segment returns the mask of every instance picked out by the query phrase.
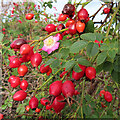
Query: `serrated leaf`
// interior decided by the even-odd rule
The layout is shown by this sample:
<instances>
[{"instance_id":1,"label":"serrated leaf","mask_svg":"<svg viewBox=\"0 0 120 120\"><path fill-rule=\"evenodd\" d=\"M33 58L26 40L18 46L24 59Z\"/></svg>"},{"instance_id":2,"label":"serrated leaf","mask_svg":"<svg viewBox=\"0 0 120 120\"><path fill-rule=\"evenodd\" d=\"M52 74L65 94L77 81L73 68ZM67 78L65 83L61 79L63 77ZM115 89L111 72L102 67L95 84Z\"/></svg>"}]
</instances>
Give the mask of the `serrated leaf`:
<instances>
[{"instance_id":1,"label":"serrated leaf","mask_svg":"<svg viewBox=\"0 0 120 120\"><path fill-rule=\"evenodd\" d=\"M117 72L113 70L111 74L112 77L114 81L115 81L120 84L120 72Z\"/></svg>"},{"instance_id":2,"label":"serrated leaf","mask_svg":"<svg viewBox=\"0 0 120 120\"><path fill-rule=\"evenodd\" d=\"M94 42L90 42L87 47L86 51L88 56L91 57L95 56L99 51L98 46L99 45L92 43Z\"/></svg>"},{"instance_id":3,"label":"serrated leaf","mask_svg":"<svg viewBox=\"0 0 120 120\"><path fill-rule=\"evenodd\" d=\"M53 63L52 61L51 67L54 68L55 68L61 65L60 64L61 61L57 59L55 59Z\"/></svg>"},{"instance_id":4,"label":"serrated leaf","mask_svg":"<svg viewBox=\"0 0 120 120\"><path fill-rule=\"evenodd\" d=\"M102 64L105 60L107 56L107 53L105 52L103 52L98 55L96 60L97 64L98 65Z\"/></svg>"},{"instance_id":5,"label":"serrated leaf","mask_svg":"<svg viewBox=\"0 0 120 120\"><path fill-rule=\"evenodd\" d=\"M74 43L73 44L70 48L70 53L77 53L81 50L85 48L87 46L87 42L82 40L78 41Z\"/></svg>"},{"instance_id":6,"label":"serrated leaf","mask_svg":"<svg viewBox=\"0 0 120 120\"><path fill-rule=\"evenodd\" d=\"M91 66L91 64L86 58L80 57L82 58L77 59L78 63L82 65L89 66Z\"/></svg>"},{"instance_id":7,"label":"serrated leaf","mask_svg":"<svg viewBox=\"0 0 120 120\"><path fill-rule=\"evenodd\" d=\"M53 58L49 59L45 64L45 68L48 64L49 65L55 61L55 60L56 59Z\"/></svg>"},{"instance_id":8,"label":"serrated leaf","mask_svg":"<svg viewBox=\"0 0 120 120\"><path fill-rule=\"evenodd\" d=\"M68 40L64 40L66 41L62 41L62 45L65 47L70 47L68 46L72 45L72 41Z\"/></svg>"},{"instance_id":9,"label":"serrated leaf","mask_svg":"<svg viewBox=\"0 0 120 120\"><path fill-rule=\"evenodd\" d=\"M76 64L73 68L74 71L77 72L77 73L82 71L78 64Z\"/></svg>"},{"instance_id":10,"label":"serrated leaf","mask_svg":"<svg viewBox=\"0 0 120 120\"><path fill-rule=\"evenodd\" d=\"M75 65L75 61L73 60L68 60L70 61L66 62L64 67L66 70L66 71L70 69Z\"/></svg>"},{"instance_id":11,"label":"serrated leaf","mask_svg":"<svg viewBox=\"0 0 120 120\"><path fill-rule=\"evenodd\" d=\"M60 53L62 58L70 56L69 55L69 48L62 48L59 53Z\"/></svg>"},{"instance_id":12,"label":"serrated leaf","mask_svg":"<svg viewBox=\"0 0 120 120\"><path fill-rule=\"evenodd\" d=\"M85 40L91 41L95 41L96 40L100 41L104 38L105 38L103 34L97 33L87 33L83 34L79 37Z\"/></svg>"},{"instance_id":13,"label":"serrated leaf","mask_svg":"<svg viewBox=\"0 0 120 120\"><path fill-rule=\"evenodd\" d=\"M9 101L7 105L9 106L7 107L12 107L12 103L10 102Z\"/></svg>"}]
</instances>

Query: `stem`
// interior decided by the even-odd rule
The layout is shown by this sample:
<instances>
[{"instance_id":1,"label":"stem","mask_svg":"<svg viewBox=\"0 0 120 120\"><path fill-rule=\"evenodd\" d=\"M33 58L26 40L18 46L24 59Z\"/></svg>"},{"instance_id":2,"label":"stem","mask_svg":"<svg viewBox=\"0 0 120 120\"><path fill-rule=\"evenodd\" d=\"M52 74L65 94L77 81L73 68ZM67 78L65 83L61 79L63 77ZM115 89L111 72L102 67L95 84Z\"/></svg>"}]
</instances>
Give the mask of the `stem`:
<instances>
[{"instance_id":1,"label":"stem","mask_svg":"<svg viewBox=\"0 0 120 120\"><path fill-rule=\"evenodd\" d=\"M11 92L9 91L11 90L9 90L3 86L1 87L10 93L10 95L12 95L13 96Z\"/></svg>"},{"instance_id":2,"label":"stem","mask_svg":"<svg viewBox=\"0 0 120 120\"><path fill-rule=\"evenodd\" d=\"M108 37L111 25L112 25L113 20L117 13L119 9L120 5L120 3L119 3L117 8L115 10L114 14L113 14L109 25L107 30L106 35L105 37ZM104 39L106 40L108 38Z\"/></svg>"},{"instance_id":3,"label":"stem","mask_svg":"<svg viewBox=\"0 0 120 120\"><path fill-rule=\"evenodd\" d=\"M44 40L49 37L55 34L66 31L67 30L69 29L67 28L65 29L63 29L59 31L53 32L48 35L45 37L41 39L32 41L32 43L30 43L30 45L34 43L34 42L38 42Z\"/></svg>"},{"instance_id":4,"label":"stem","mask_svg":"<svg viewBox=\"0 0 120 120\"><path fill-rule=\"evenodd\" d=\"M81 117L83 120L83 110L82 105L84 96L84 92L85 80L83 80L82 90L82 94L81 103L80 102L81 106Z\"/></svg>"}]
</instances>

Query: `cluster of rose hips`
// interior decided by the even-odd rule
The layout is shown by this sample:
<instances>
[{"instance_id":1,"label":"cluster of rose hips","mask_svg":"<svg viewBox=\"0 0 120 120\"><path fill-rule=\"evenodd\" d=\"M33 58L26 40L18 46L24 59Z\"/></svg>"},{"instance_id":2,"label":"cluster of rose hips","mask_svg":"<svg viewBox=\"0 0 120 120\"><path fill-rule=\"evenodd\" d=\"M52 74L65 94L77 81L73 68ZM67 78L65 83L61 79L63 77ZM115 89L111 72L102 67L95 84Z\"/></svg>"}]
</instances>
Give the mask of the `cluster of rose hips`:
<instances>
[{"instance_id":1,"label":"cluster of rose hips","mask_svg":"<svg viewBox=\"0 0 120 120\"><path fill-rule=\"evenodd\" d=\"M78 80L82 78L83 78L84 74L85 74L87 78L91 80L95 78L96 76L96 71L94 67L87 67L86 69L86 66L79 64L78 65L82 71L80 72L75 72L73 69L72 74L72 78L76 80ZM62 78L66 73L68 77L70 75L71 74L67 72L69 71L65 71L65 67L64 70L60 75L60 78Z\"/></svg>"},{"instance_id":2,"label":"cluster of rose hips","mask_svg":"<svg viewBox=\"0 0 120 120\"><path fill-rule=\"evenodd\" d=\"M100 97L104 97L104 98L107 102L111 102L112 100L112 94L110 92L103 90L101 90L99 94ZM103 108L106 107L107 107L102 101L101 104Z\"/></svg>"},{"instance_id":3,"label":"cluster of rose hips","mask_svg":"<svg viewBox=\"0 0 120 120\"><path fill-rule=\"evenodd\" d=\"M84 8L82 7L78 12L76 16L75 15L75 9L74 5L70 4L66 4L63 9L62 12L62 14L59 14L58 21L65 21L68 17L69 19L64 26L64 24L62 24L62 23L57 26L57 30L59 31L65 28L67 28L69 29L63 32L62 33L62 34L59 33L55 36L59 36L60 40L62 39L64 35L70 34L71 35L75 35L76 33L80 34L84 32L85 26L85 25L89 20L89 16L88 11ZM55 32L56 30L56 26L53 24L48 24L45 28L45 29L48 33Z\"/></svg>"}]
</instances>

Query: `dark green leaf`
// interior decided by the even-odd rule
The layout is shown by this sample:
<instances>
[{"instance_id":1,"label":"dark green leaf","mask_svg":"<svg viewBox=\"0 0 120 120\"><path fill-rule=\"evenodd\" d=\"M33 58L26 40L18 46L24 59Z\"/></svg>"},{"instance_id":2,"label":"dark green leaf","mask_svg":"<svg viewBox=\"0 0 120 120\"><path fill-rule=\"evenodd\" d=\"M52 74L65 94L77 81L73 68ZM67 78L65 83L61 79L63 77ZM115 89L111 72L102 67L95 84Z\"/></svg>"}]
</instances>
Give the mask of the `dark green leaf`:
<instances>
[{"instance_id":1,"label":"dark green leaf","mask_svg":"<svg viewBox=\"0 0 120 120\"><path fill-rule=\"evenodd\" d=\"M99 51L98 49L98 45L93 43L94 42L90 42L87 47L86 51L88 56L91 57L95 56Z\"/></svg>"},{"instance_id":2,"label":"dark green leaf","mask_svg":"<svg viewBox=\"0 0 120 120\"><path fill-rule=\"evenodd\" d=\"M91 99L90 95L87 94L85 97L85 98L89 103L91 100Z\"/></svg>"},{"instance_id":3,"label":"dark green leaf","mask_svg":"<svg viewBox=\"0 0 120 120\"><path fill-rule=\"evenodd\" d=\"M70 53L78 53L78 52L86 47L87 43L86 41L80 40L82 41L78 41L74 43L73 44L70 48Z\"/></svg>"},{"instance_id":4,"label":"dark green leaf","mask_svg":"<svg viewBox=\"0 0 120 120\"><path fill-rule=\"evenodd\" d=\"M115 81L120 84L120 72L117 72L113 70L111 74L112 77L114 81Z\"/></svg>"},{"instance_id":5,"label":"dark green leaf","mask_svg":"<svg viewBox=\"0 0 120 120\"><path fill-rule=\"evenodd\" d=\"M83 110L85 115L88 116L91 114L91 108L89 106L83 105Z\"/></svg>"},{"instance_id":6,"label":"dark green leaf","mask_svg":"<svg viewBox=\"0 0 120 120\"><path fill-rule=\"evenodd\" d=\"M97 57L96 62L97 60L97 65L98 65L102 64L105 60L107 56L107 53L105 52L100 53Z\"/></svg>"},{"instance_id":7,"label":"dark green leaf","mask_svg":"<svg viewBox=\"0 0 120 120\"><path fill-rule=\"evenodd\" d=\"M78 64L76 64L73 68L74 71L77 72L77 73L82 71Z\"/></svg>"},{"instance_id":8,"label":"dark green leaf","mask_svg":"<svg viewBox=\"0 0 120 120\"><path fill-rule=\"evenodd\" d=\"M75 65L75 61L73 60L68 60L70 61L66 62L65 66L63 67L66 68L66 71L70 69Z\"/></svg>"},{"instance_id":9,"label":"dark green leaf","mask_svg":"<svg viewBox=\"0 0 120 120\"><path fill-rule=\"evenodd\" d=\"M57 59L55 59L53 63L52 61L51 67L54 68L55 68L61 65L60 64L61 61Z\"/></svg>"},{"instance_id":10,"label":"dark green leaf","mask_svg":"<svg viewBox=\"0 0 120 120\"><path fill-rule=\"evenodd\" d=\"M113 69L113 64L111 62L107 61L105 62L104 62L103 66L103 70L106 71L110 71L110 73Z\"/></svg>"},{"instance_id":11,"label":"dark green leaf","mask_svg":"<svg viewBox=\"0 0 120 120\"><path fill-rule=\"evenodd\" d=\"M112 49L108 51L108 54L110 58L114 60L115 56L117 52L116 50Z\"/></svg>"},{"instance_id":12,"label":"dark green leaf","mask_svg":"<svg viewBox=\"0 0 120 120\"><path fill-rule=\"evenodd\" d=\"M49 65L55 61L55 59L53 58L49 59L45 64L45 66Z\"/></svg>"},{"instance_id":13,"label":"dark green leaf","mask_svg":"<svg viewBox=\"0 0 120 120\"><path fill-rule=\"evenodd\" d=\"M113 63L113 67L116 72L120 72L120 56L118 56L115 58L115 62Z\"/></svg>"},{"instance_id":14,"label":"dark green leaf","mask_svg":"<svg viewBox=\"0 0 120 120\"><path fill-rule=\"evenodd\" d=\"M82 58L77 59L78 63L82 65L89 66L91 66L91 64L86 58L80 57Z\"/></svg>"},{"instance_id":15,"label":"dark green leaf","mask_svg":"<svg viewBox=\"0 0 120 120\"><path fill-rule=\"evenodd\" d=\"M101 64L97 66L96 69L96 73L100 73L103 69L103 64Z\"/></svg>"},{"instance_id":16,"label":"dark green leaf","mask_svg":"<svg viewBox=\"0 0 120 120\"><path fill-rule=\"evenodd\" d=\"M62 41L62 45L65 47L70 47L68 46L72 45L72 41L68 40L64 40L66 41Z\"/></svg>"},{"instance_id":17,"label":"dark green leaf","mask_svg":"<svg viewBox=\"0 0 120 120\"><path fill-rule=\"evenodd\" d=\"M88 22L85 27L85 33L94 33L94 24L92 20L88 21Z\"/></svg>"}]
</instances>

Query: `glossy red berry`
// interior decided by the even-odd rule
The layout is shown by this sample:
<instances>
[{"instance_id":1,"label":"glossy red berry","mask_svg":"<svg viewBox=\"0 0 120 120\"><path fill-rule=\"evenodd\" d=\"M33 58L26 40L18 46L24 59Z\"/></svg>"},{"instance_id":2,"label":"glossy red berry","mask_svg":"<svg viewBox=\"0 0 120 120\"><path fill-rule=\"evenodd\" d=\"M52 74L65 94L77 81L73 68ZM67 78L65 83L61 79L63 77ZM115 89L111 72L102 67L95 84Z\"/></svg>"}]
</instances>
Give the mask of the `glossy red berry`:
<instances>
[{"instance_id":1,"label":"glossy red berry","mask_svg":"<svg viewBox=\"0 0 120 120\"><path fill-rule=\"evenodd\" d=\"M71 23L68 29L70 34L72 35L76 34L77 30L76 29L76 23L73 23L72 25Z\"/></svg>"},{"instance_id":2,"label":"glossy red berry","mask_svg":"<svg viewBox=\"0 0 120 120\"><path fill-rule=\"evenodd\" d=\"M99 94L100 98L103 94L104 97L105 91L106 90L101 90Z\"/></svg>"},{"instance_id":3,"label":"glossy red berry","mask_svg":"<svg viewBox=\"0 0 120 120\"><path fill-rule=\"evenodd\" d=\"M12 82L10 81L13 80L15 76L16 75L13 75L9 77L8 82Z\"/></svg>"},{"instance_id":4,"label":"glossy red berry","mask_svg":"<svg viewBox=\"0 0 120 120\"><path fill-rule=\"evenodd\" d=\"M62 92L63 94L66 98L71 97L74 95L75 91L74 84L70 81L68 80L64 82L62 86Z\"/></svg>"},{"instance_id":5,"label":"glossy red berry","mask_svg":"<svg viewBox=\"0 0 120 120\"><path fill-rule=\"evenodd\" d=\"M20 66L21 64L21 63L17 57L15 56L10 56L8 59L10 60L9 67L12 68L16 68Z\"/></svg>"},{"instance_id":6,"label":"glossy red berry","mask_svg":"<svg viewBox=\"0 0 120 120\"><path fill-rule=\"evenodd\" d=\"M20 48L20 54L23 55L29 54L29 53L31 49L30 45L28 44L23 44Z\"/></svg>"},{"instance_id":7,"label":"glossy red berry","mask_svg":"<svg viewBox=\"0 0 120 120\"><path fill-rule=\"evenodd\" d=\"M65 21L67 19L67 15L63 14L59 14L58 21Z\"/></svg>"},{"instance_id":8,"label":"glossy red berry","mask_svg":"<svg viewBox=\"0 0 120 120\"><path fill-rule=\"evenodd\" d=\"M25 108L27 112L30 110L30 106L28 104Z\"/></svg>"},{"instance_id":9,"label":"glossy red berry","mask_svg":"<svg viewBox=\"0 0 120 120\"><path fill-rule=\"evenodd\" d=\"M53 24L48 24L45 28L45 30L49 33L57 31L56 30L56 26Z\"/></svg>"},{"instance_id":10,"label":"glossy red berry","mask_svg":"<svg viewBox=\"0 0 120 120\"><path fill-rule=\"evenodd\" d=\"M31 57L31 63L33 67L38 67L42 61L42 56L38 53L34 53Z\"/></svg>"},{"instance_id":11,"label":"glossy red berry","mask_svg":"<svg viewBox=\"0 0 120 120\"><path fill-rule=\"evenodd\" d=\"M29 13L27 14L25 15L27 16L25 16L27 20L29 20L33 19L34 15L35 14Z\"/></svg>"},{"instance_id":12,"label":"glossy red berry","mask_svg":"<svg viewBox=\"0 0 120 120\"><path fill-rule=\"evenodd\" d=\"M48 104L50 104L50 101L49 100L45 98L41 98L40 101L41 104L45 106Z\"/></svg>"},{"instance_id":13,"label":"glossy red berry","mask_svg":"<svg viewBox=\"0 0 120 120\"><path fill-rule=\"evenodd\" d=\"M80 72L76 72L73 70L72 74L72 78L75 78L73 79L78 80L83 77L85 72L86 66L79 64L79 66L82 71Z\"/></svg>"},{"instance_id":14,"label":"glossy red berry","mask_svg":"<svg viewBox=\"0 0 120 120\"><path fill-rule=\"evenodd\" d=\"M110 8L104 8L103 12L104 14L108 14L110 12Z\"/></svg>"},{"instance_id":15,"label":"glossy red berry","mask_svg":"<svg viewBox=\"0 0 120 120\"><path fill-rule=\"evenodd\" d=\"M22 101L27 97L27 93L25 91L21 90L17 91L13 96L13 100L18 101Z\"/></svg>"},{"instance_id":16,"label":"glossy red berry","mask_svg":"<svg viewBox=\"0 0 120 120\"><path fill-rule=\"evenodd\" d=\"M85 23L87 23L90 19L88 16L85 20Z\"/></svg>"},{"instance_id":17,"label":"glossy red berry","mask_svg":"<svg viewBox=\"0 0 120 120\"><path fill-rule=\"evenodd\" d=\"M28 67L25 65L21 65L19 66L17 71L18 71L19 76L24 76L28 71Z\"/></svg>"},{"instance_id":18,"label":"glossy red berry","mask_svg":"<svg viewBox=\"0 0 120 120\"><path fill-rule=\"evenodd\" d=\"M90 79L91 80L95 78L96 76L96 72L95 68L91 67L87 67L85 73L86 73L86 77Z\"/></svg>"},{"instance_id":19,"label":"glossy red berry","mask_svg":"<svg viewBox=\"0 0 120 120\"><path fill-rule=\"evenodd\" d=\"M19 59L19 60L21 63L30 61L32 55L34 54L33 47L32 48L31 46L30 51L28 54L24 55L20 58Z\"/></svg>"},{"instance_id":20,"label":"glossy red berry","mask_svg":"<svg viewBox=\"0 0 120 120\"><path fill-rule=\"evenodd\" d=\"M80 33L82 33L84 31L85 27L85 23L80 22L82 21L77 21L76 26L77 31Z\"/></svg>"},{"instance_id":21,"label":"glossy red berry","mask_svg":"<svg viewBox=\"0 0 120 120\"><path fill-rule=\"evenodd\" d=\"M85 21L88 17L88 11L82 7L79 11L78 14L78 18L80 21L84 20Z\"/></svg>"},{"instance_id":22,"label":"glossy red berry","mask_svg":"<svg viewBox=\"0 0 120 120\"><path fill-rule=\"evenodd\" d=\"M15 40L10 44L11 49L19 49L23 44L27 44L27 41L22 38L19 38Z\"/></svg>"},{"instance_id":23,"label":"glossy red berry","mask_svg":"<svg viewBox=\"0 0 120 120\"><path fill-rule=\"evenodd\" d=\"M49 88L49 94L55 96L55 97L60 95L62 91L62 81L56 81L52 83Z\"/></svg>"},{"instance_id":24,"label":"glossy red berry","mask_svg":"<svg viewBox=\"0 0 120 120\"><path fill-rule=\"evenodd\" d=\"M106 91L104 95L104 97L107 102L111 102L112 100L112 94L110 92Z\"/></svg>"},{"instance_id":25,"label":"glossy red berry","mask_svg":"<svg viewBox=\"0 0 120 120\"><path fill-rule=\"evenodd\" d=\"M66 23L66 27L68 27L72 24L76 22L72 19L69 19Z\"/></svg>"},{"instance_id":26,"label":"glossy red berry","mask_svg":"<svg viewBox=\"0 0 120 120\"><path fill-rule=\"evenodd\" d=\"M43 73L47 73L49 70L49 65L45 67L44 68L45 64L44 64L40 66L40 72Z\"/></svg>"},{"instance_id":27,"label":"glossy red berry","mask_svg":"<svg viewBox=\"0 0 120 120\"><path fill-rule=\"evenodd\" d=\"M20 86L20 78L15 76L13 78L12 76L12 80L10 77L10 81L11 87L16 88L19 84Z\"/></svg>"},{"instance_id":28,"label":"glossy red berry","mask_svg":"<svg viewBox=\"0 0 120 120\"><path fill-rule=\"evenodd\" d=\"M29 103L30 108L32 109L36 109L38 106L39 101L38 100L34 95L30 100Z\"/></svg>"},{"instance_id":29,"label":"glossy red berry","mask_svg":"<svg viewBox=\"0 0 120 120\"><path fill-rule=\"evenodd\" d=\"M59 102L64 100L64 97L61 95L60 95L56 97L53 102L52 106L56 113L58 113L64 108L66 103L64 102Z\"/></svg>"},{"instance_id":30,"label":"glossy red berry","mask_svg":"<svg viewBox=\"0 0 120 120\"><path fill-rule=\"evenodd\" d=\"M28 86L28 82L26 80L22 80L20 84L20 88L25 91L26 90Z\"/></svg>"},{"instance_id":31,"label":"glossy red berry","mask_svg":"<svg viewBox=\"0 0 120 120\"><path fill-rule=\"evenodd\" d=\"M35 112L39 113L41 110L38 108L36 108Z\"/></svg>"},{"instance_id":32,"label":"glossy red berry","mask_svg":"<svg viewBox=\"0 0 120 120\"><path fill-rule=\"evenodd\" d=\"M4 119L2 118L4 117L2 113L0 113L0 120Z\"/></svg>"}]
</instances>

